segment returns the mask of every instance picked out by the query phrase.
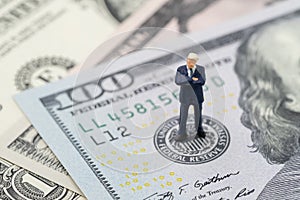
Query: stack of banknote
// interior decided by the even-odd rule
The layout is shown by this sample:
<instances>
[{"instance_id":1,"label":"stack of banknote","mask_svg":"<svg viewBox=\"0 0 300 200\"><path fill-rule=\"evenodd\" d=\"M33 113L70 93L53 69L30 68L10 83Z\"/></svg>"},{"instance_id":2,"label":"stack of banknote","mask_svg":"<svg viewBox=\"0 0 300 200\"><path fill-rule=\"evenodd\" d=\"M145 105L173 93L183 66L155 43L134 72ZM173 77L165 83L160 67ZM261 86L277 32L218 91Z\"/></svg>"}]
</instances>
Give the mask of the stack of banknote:
<instances>
[{"instance_id":1,"label":"stack of banknote","mask_svg":"<svg viewBox=\"0 0 300 200\"><path fill-rule=\"evenodd\" d=\"M116 0L4 0L0 2L0 61L1 65L0 132L0 199L92 199L118 199L167 200L187 199L191 200L276 199L300 199L300 97L299 93L300 79L300 0L166 0L156 1L136 0L130 1ZM203 125L207 135L204 139L193 139L182 142L172 140L178 129L179 115L179 88L174 81L177 67L184 65L188 52L194 52L200 56L198 63L206 68L206 82L204 86ZM193 115L188 115L187 128L192 133Z\"/></svg>"}]
</instances>

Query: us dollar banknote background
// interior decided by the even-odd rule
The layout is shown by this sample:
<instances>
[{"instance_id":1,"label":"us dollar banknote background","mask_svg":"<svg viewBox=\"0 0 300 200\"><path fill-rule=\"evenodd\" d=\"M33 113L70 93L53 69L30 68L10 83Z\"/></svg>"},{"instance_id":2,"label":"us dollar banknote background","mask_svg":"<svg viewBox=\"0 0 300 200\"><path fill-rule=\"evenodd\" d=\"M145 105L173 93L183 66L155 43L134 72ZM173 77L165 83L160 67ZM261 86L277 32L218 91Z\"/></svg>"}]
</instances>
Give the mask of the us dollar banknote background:
<instances>
[{"instance_id":1,"label":"us dollar banknote background","mask_svg":"<svg viewBox=\"0 0 300 200\"><path fill-rule=\"evenodd\" d=\"M41 137L36 131L32 125L31 126L27 128L24 132L9 145L8 148L35 161L39 162L46 166L50 168L52 168L62 173L67 175L67 172L44 141L43 141Z\"/></svg>"},{"instance_id":2,"label":"us dollar banknote background","mask_svg":"<svg viewBox=\"0 0 300 200\"><path fill-rule=\"evenodd\" d=\"M76 65L96 46L103 41L106 35L111 32L119 25L121 21L113 16L117 13L111 14L107 6L100 7L95 1L84 0L78 1L74 0L52 1L43 0L37 1L26 1L16 0L14 1L1 1L0 13L1 23L0 47L1 79L0 118L1 123L0 132L1 138L0 157L4 158L15 164L25 168L77 192L81 193L57 158L55 156L33 127L16 107L11 97L11 94L45 84L62 78L73 71ZM78 38L82 38L80 42L75 42ZM89 37L90 41L84 40Z\"/></svg>"},{"instance_id":3,"label":"us dollar banknote background","mask_svg":"<svg viewBox=\"0 0 300 200\"><path fill-rule=\"evenodd\" d=\"M240 1L238 0L190 0L186 1L170 0L161 1L158 5L153 3L149 3L139 9L139 10L136 14L131 16L119 29L120 32L135 28L148 27L152 27L169 28L175 31L178 31L178 35L201 30L223 23L224 21L233 19L274 4L280 1L268 0ZM141 48L147 44L154 44L168 41L171 42L174 37L170 38L171 37L160 32L161 29L146 32L142 29L138 29L130 35L115 42L111 41L109 46L102 55L99 55L98 61L105 61L105 60L122 54L130 49L132 50Z\"/></svg>"},{"instance_id":4,"label":"us dollar banknote background","mask_svg":"<svg viewBox=\"0 0 300 200\"><path fill-rule=\"evenodd\" d=\"M282 170L270 181L259 199L297 199L300 195L299 191L293 189L299 187L299 124L299 93L295 88L299 83L299 45L297 45L299 29L294 25L300 22L299 11L290 15L285 16L263 27L253 30L241 45L238 50L235 71L240 81L241 89L239 97L239 103L243 111L241 118L242 124L251 130L252 148L259 153L271 164L285 164ZM282 66L286 66L283 70Z\"/></svg>"},{"instance_id":5,"label":"us dollar banknote background","mask_svg":"<svg viewBox=\"0 0 300 200\"><path fill-rule=\"evenodd\" d=\"M212 199L220 198L231 199L243 198L247 199L264 198L272 194L275 200L279 194L290 199L297 199L297 193L288 191L294 188L290 181L296 182L297 176L293 174L293 166L297 166L297 137L293 123L297 126L297 115L283 115L287 118L291 116L296 120L286 127L279 121L273 124L285 129L290 135L274 134L275 129L268 123L273 123L275 119L270 111L276 111L276 115L296 111L297 92L290 90L287 96L277 93L274 87L286 89L282 85L278 85L256 81L262 76L264 81L274 81L278 84L292 84L288 81L294 76L297 77L297 46L295 42L297 35L296 23L299 14L297 1L290 1L264 11L205 32L196 33L191 36L197 43L174 53L166 54L153 60L142 62L135 66L129 66L121 62L111 66L117 72L103 75L103 71L94 71L87 73L86 79L70 78L44 88L25 92L17 97L18 102L86 195L92 199L100 195L102 191L90 190L91 186L102 185L113 199L137 196L143 199L154 199L163 196L167 198ZM204 142L194 141L190 144L183 144L183 149L171 142L178 118L176 87L173 82L176 68L183 63L186 55L191 51L204 55L202 46L212 60L202 56L200 60L206 68L207 77L204 125L210 136ZM279 101L274 107L280 110L269 109L265 110L262 105L264 95L280 96L284 101L274 97L274 101ZM296 58L286 60L286 56L274 51L283 46L288 49L292 48ZM224 149L207 150L219 136ZM289 63L294 73L289 75L286 69L280 67ZM208 151L195 151L193 146L197 144ZM151 57L151 53L140 56L140 62ZM278 47L273 50L265 51L270 43ZM251 89L250 85L259 84L262 88ZM173 153L161 149L165 144ZM51 137L46 133L50 130L56 130ZM250 152L252 143L257 153ZM50 128L45 126L49 121L53 122ZM284 167L280 165L270 165L269 163L280 164L287 163ZM268 97L266 106L272 106ZM279 190L276 186L286 185ZM160 133L171 130L164 135ZM161 144L159 138L166 142ZM279 145L273 141L281 141ZM293 140L296 144L289 145ZM77 160L75 165L71 160ZM62 143L65 148L61 151ZM288 119L282 119L286 123ZM158 165L162 167L158 171ZM114 173L118 173L117 179Z\"/></svg>"},{"instance_id":6,"label":"us dollar banknote background","mask_svg":"<svg viewBox=\"0 0 300 200\"><path fill-rule=\"evenodd\" d=\"M75 193L40 176L13 164L3 159L0 159L0 175L1 183L0 194L0 198L4 200L15 199L54 199L73 200L86 199Z\"/></svg>"},{"instance_id":7,"label":"us dollar banknote background","mask_svg":"<svg viewBox=\"0 0 300 200\"><path fill-rule=\"evenodd\" d=\"M101 36L96 34L99 31L103 32L103 26L108 32L131 15L134 9L141 8L143 14L146 14L144 10L147 10L147 15L148 19L142 18L139 12L131 18L128 23L123 25L122 29L129 29L139 27L134 23L143 24L141 20L159 19L164 18L168 23L173 12L178 12L178 8L183 6L181 2L165 1L157 5L150 2L140 1L123 3L111 1L84 1L57 1L60 3L47 1L27 2L18 1L2 2L3 17L8 16L9 12L4 12L9 6L10 12L19 12L20 16L16 16L17 21L10 24L8 29L2 31L11 31L2 38L2 48L3 52L1 60L3 66L10 66L8 70L3 68L2 74L6 74L2 85L9 85L10 86L2 89L3 97L0 102L1 118L1 151L0 155L5 158L16 164L31 170L40 175L59 183L80 193L76 186L74 186L71 179L61 175L61 173L67 175L67 172L43 140L28 121L22 117L21 113L16 108L11 99L11 94L44 84L61 78L72 71L76 71L75 67L85 55L89 47L83 51L82 45L73 42L73 46L81 46L81 48L74 48L69 52L64 51L70 46L62 45L51 49L50 40L48 42L47 38L51 38L52 32L46 28L43 32L44 38L42 43L35 35L34 27L31 23L35 18L39 19L39 27L55 26L53 30L57 33L62 32L66 35L73 35L72 39L77 37L73 34L81 32L69 27L69 32L64 30L60 25L76 19L80 17L81 21L85 21L92 26L83 27L85 32L92 31L98 39ZM199 13L203 11L215 1L205 1L198 3L192 1L184 5L189 7L198 6L197 12ZM215 13L215 18L217 19L226 12L220 12L220 6L211 9L210 13ZM252 7L260 10L265 3L251 2ZM239 10L243 10L247 7L237 4L235 17L239 15ZM155 20L152 26L163 26L168 25L159 20ZM32 49L30 54L25 54L27 46ZM64 41L65 37L60 38L55 38L55 42ZM186 26L187 20L181 22L182 26ZM169 6L167 10L164 8L166 3ZM205 15L202 21L207 21ZM37 52L30 47L36 47ZM45 50L40 52L40 47ZM23 27L23 31L17 32ZM231 6L236 4L232 1ZM250 12L253 9L246 9ZM142 8L141 4L146 4ZM98 17L102 17L102 22ZM107 24L103 24L103 19ZM180 13L175 14L179 17ZM28 7L26 11L24 7ZM166 13L162 12L164 9ZM206 22L207 25L211 23ZM17 36L13 37L15 33ZM91 10L96 14L94 15Z\"/></svg>"},{"instance_id":8,"label":"us dollar banknote background","mask_svg":"<svg viewBox=\"0 0 300 200\"><path fill-rule=\"evenodd\" d=\"M7 77L11 80L3 79L4 84L13 80L13 89L7 88L10 95L6 92L0 103L0 112L9 110L9 114L2 115L1 121L3 130L1 130L1 156L37 173L59 183L80 193L77 188L70 185L70 181L65 182L66 178L56 178L61 177L61 173L67 175L67 172L38 133L26 119L12 119L19 115L19 112L6 108L6 98L11 96L17 89L18 91L41 85L61 78L74 69L75 64L80 62L84 56L84 54L69 55L64 53L57 54L60 56L48 56L54 54L51 52L40 53L33 52L32 55L22 55L23 49L21 45L30 31L24 29L18 36L21 42L17 46L9 44L4 36L3 43L3 57L19 58L21 60L16 63L6 62L10 59L2 59L4 65L16 67L9 68L13 75L8 77L6 68L2 74L7 74ZM175 28L184 33L203 29L213 25L219 24L223 21L248 13L281 1L253 1L241 4L237 1L220 1L170 1L160 2L159 6L145 1L137 1L132 4L124 2L104 1L70 1L87 11L93 9L95 13L108 20L107 27L88 19L94 19L98 18L94 16L85 17L90 24L98 24L101 31L104 27L112 29L129 17L129 20L124 23L120 30L123 30L151 25L160 27ZM158 42L166 40L165 36L159 35L159 31L145 33L142 40L136 40L135 33L124 42L118 43L119 48L112 51L107 50L108 55L114 56L124 53L123 48L128 46L132 49L143 46L152 42ZM33 1L26 4L30 7L35 5L39 10L43 10L46 6L52 9L58 8L45 1ZM31 16L38 15L38 10L30 9L29 12L21 13L15 17L20 19L18 23L24 21ZM3 1L1 5L7 10L7 5L17 8L16 6L27 6L23 1L14 2ZM274 163L285 163L293 154L294 150L286 149L282 154L288 156L281 156L280 161ZM44 16L44 24L50 23L54 18L49 14ZM3 33L13 27L19 27L14 23L9 23L9 29L2 29ZM142 11L134 15L130 19L130 15L136 8ZM248 120L242 120L245 125L250 127ZM34 42L30 41L26 47L31 45L34 46ZM233 10L222 9L226 5ZM61 22L68 22L67 18L62 18ZM270 185L275 185L279 182L271 182ZM6 123L8 121L14 122L13 125ZM178 20L176 26L174 26L174 20ZM7 38L11 36L13 32L11 30ZM285 175L279 180L286 180ZM39 71L39 65L45 65L42 67ZM267 153L261 152L267 158ZM194 26L195 22L201 26ZM57 173L47 169L54 169ZM201 21L206 23L197 23L197 21ZM282 187L275 189L281 191ZM7 12L2 15L7 17ZM131 41L136 41L133 46ZM69 4L62 4L62 7ZM298 149L296 145L293 149ZM283 142L287 145L288 141ZM285 191L288 188L283 187Z\"/></svg>"}]
</instances>

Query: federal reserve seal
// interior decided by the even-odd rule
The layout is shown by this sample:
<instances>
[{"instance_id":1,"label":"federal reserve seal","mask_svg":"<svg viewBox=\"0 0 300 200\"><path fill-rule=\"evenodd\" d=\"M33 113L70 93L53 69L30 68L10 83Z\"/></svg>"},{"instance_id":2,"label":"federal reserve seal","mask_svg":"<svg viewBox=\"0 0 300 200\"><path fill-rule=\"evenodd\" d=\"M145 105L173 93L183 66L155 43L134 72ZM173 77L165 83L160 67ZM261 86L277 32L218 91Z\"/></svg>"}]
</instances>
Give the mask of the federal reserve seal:
<instances>
[{"instance_id":1,"label":"federal reserve seal","mask_svg":"<svg viewBox=\"0 0 300 200\"><path fill-rule=\"evenodd\" d=\"M193 115L189 115L187 122L187 131L188 137L185 141L179 142L175 141L174 137L177 133L179 121L179 117L174 117L168 120L161 125L157 130L154 136L154 143L155 147L161 155L168 159L178 163L195 165L193 164L200 164L212 161L222 155L227 149L229 145L230 141L230 136L228 131L226 127L220 122L212 118L207 116L203 116L203 127L206 133L205 139L201 138L195 136L196 131L194 125L194 119Z\"/></svg>"},{"instance_id":2,"label":"federal reserve seal","mask_svg":"<svg viewBox=\"0 0 300 200\"><path fill-rule=\"evenodd\" d=\"M66 75L68 70L74 67L75 63L72 61L68 59L60 57L56 57L54 56L52 57L43 57L36 59L33 60L27 63L23 66L21 68L16 74L15 83L18 90L26 90L26 89L42 85L46 83L54 81L60 79L65 75Z\"/></svg>"}]
</instances>

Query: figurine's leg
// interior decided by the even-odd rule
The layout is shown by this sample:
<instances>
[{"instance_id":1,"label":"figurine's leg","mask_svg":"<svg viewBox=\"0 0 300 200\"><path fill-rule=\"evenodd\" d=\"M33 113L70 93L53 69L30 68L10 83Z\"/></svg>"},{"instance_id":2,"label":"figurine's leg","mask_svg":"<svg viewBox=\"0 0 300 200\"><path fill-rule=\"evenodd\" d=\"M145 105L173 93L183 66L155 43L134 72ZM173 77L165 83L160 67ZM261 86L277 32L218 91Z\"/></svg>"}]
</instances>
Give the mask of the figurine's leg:
<instances>
[{"instance_id":1,"label":"figurine's leg","mask_svg":"<svg viewBox=\"0 0 300 200\"><path fill-rule=\"evenodd\" d=\"M186 128L187 118L188 114L189 104L181 103L180 106L180 112L179 123L179 127L178 134L186 134Z\"/></svg>"},{"instance_id":2,"label":"figurine's leg","mask_svg":"<svg viewBox=\"0 0 300 200\"><path fill-rule=\"evenodd\" d=\"M202 122L202 104L201 102L197 102L195 103L194 104L194 109L195 123L195 127L198 132L201 131L203 131Z\"/></svg>"}]
</instances>

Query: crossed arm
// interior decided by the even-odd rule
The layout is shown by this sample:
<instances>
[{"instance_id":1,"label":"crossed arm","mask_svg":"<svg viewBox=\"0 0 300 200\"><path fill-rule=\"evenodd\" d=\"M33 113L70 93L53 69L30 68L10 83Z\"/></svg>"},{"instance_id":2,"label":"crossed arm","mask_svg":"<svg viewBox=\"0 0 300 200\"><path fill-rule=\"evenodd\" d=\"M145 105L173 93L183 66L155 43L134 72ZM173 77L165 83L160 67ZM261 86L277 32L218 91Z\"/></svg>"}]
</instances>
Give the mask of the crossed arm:
<instances>
[{"instance_id":1,"label":"crossed arm","mask_svg":"<svg viewBox=\"0 0 300 200\"><path fill-rule=\"evenodd\" d=\"M192 78L187 75L183 74L180 70L177 70L175 79L175 83L178 85L184 85L193 84L197 84L204 85L205 83L205 74L204 70L199 71L200 76L198 77L194 77Z\"/></svg>"}]
</instances>

